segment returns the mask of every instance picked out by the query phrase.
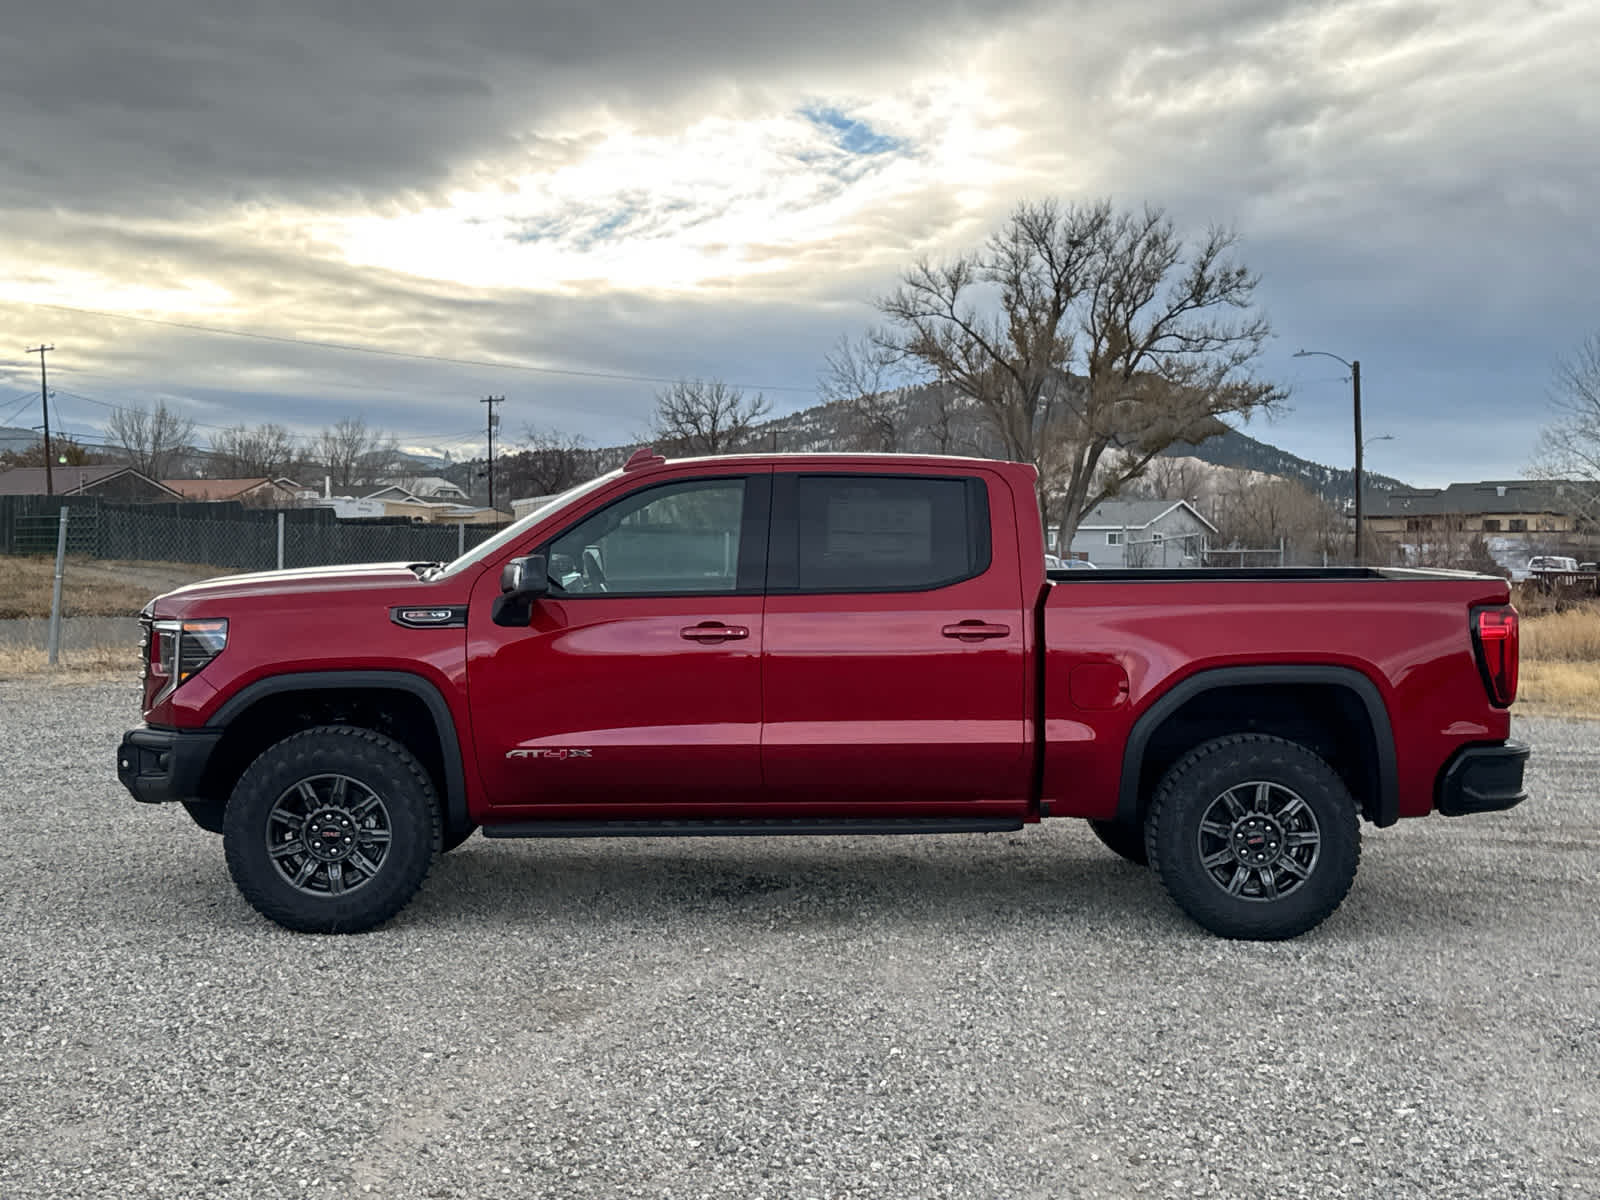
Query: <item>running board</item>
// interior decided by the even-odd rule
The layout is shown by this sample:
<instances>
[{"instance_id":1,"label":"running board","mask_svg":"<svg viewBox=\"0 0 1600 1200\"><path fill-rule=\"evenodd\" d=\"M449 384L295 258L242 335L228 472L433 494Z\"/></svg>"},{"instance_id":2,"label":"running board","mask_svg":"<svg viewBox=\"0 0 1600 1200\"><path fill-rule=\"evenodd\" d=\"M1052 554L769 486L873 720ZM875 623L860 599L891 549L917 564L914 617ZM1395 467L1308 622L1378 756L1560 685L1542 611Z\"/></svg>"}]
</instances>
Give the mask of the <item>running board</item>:
<instances>
[{"instance_id":1,"label":"running board","mask_svg":"<svg viewBox=\"0 0 1600 1200\"><path fill-rule=\"evenodd\" d=\"M544 820L481 826L482 835L492 838L578 837L633 837L924 834L1013 832L1024 827L1019 818L999 817L987 818L957 817L953 818L893 818L747 819L713 818L706 819L585 821L577 820Z\"/></svg>"}]
</instances>

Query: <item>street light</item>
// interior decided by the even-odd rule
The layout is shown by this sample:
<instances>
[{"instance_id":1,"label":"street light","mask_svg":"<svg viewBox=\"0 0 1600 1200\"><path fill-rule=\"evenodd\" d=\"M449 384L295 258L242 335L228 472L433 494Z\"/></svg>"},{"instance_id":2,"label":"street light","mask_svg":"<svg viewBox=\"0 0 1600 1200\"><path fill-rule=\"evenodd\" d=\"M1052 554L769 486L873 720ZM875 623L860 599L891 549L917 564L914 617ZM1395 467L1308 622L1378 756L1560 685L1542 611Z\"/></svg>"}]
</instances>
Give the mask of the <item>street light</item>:
<instances>
[{"instance_id":1,"label":"street light","mask_svg":"<svg viewBox=\"0 0 1600 1200\"><path fill-rule=\"evenodd\" d=\"M1340 362L1350 369L1353 388L1355 522L1355 560L1358 566L1364 563L1363 514L1363 461L1364 443L1362 437L1361 391L1360 361L1347 360L1330 352L1302 349L1295 352L1294 357L1319 356L1328 357Z\"/></svg>"}]
</instances>

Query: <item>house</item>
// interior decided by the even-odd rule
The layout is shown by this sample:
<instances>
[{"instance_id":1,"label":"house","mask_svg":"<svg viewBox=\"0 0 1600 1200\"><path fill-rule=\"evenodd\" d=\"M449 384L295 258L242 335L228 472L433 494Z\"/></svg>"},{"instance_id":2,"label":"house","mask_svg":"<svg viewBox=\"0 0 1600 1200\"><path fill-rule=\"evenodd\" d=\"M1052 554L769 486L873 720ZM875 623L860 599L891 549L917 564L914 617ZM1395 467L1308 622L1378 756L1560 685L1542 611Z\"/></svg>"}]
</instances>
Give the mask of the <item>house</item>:
<instances>
[{"instance_id":1,"label":"house","mask_svg":"<svg viewBox=\"0 0 1600 1200\"><path fill-rule=\"evenodd\" d=\"M1405 489L1370 495L1363 519L1369 533L1389 534L1404 542L1411 536L1452 532L1523 538L1536 535L1576 534L1586 531L1595 511L1596 485L1579 481L1513 480L1454 483L1443 489Z\"/></svg>"},{"instance_id":2,"label":"house","mask_svg":"<svg viewBox=\"0 0 1600 1200\"><path fill-rule=\"evenodd\" d=\"M127 465L59 466L51 468L48 480L45 467L22 467L0 472L0 495L45 496L48 487L61 496L84 495L119 501L146 502L178 500L182 498L175 490Z\"/></svg>"},{"instance_id":3,"label":"house","mask_svg":"<svg viewBox=\"0 0 1600 1200\"><path fill-rule=\"evenodd\" d=\"M469 500L468 493L455 483L442 477L407 477L399 479L383 480L385 486L380 493L374 493L366 498L382 498L382 493L395 489L402 491L419 500L465 502Z\"/></svg>"},{"instance_id":4,"label":"house","mask_svg":"<svg viewBox=\"0 0 1600 1200\"><path fill-rule=\"evenodd\" d=\"M163 485L178 493L184 500L205 502L236 501L252 507L294 507L306 490L293 480L286 478L255 477L238 479L170 479L162 481Z\"/></svg>"},{"instance_id":5,"label":"house","mask_svg":"<svg viewBox=\"0 0 1600 1200\"><path fill-rule=\"evenodd\" d=\"M1099 567L1174 567L1203 565L1211 538L1218 530L1186 500L1114 499L1103 501L1083 517L1069 549L1073 557L1083 558Z\"/></svg>"}]
</instances>

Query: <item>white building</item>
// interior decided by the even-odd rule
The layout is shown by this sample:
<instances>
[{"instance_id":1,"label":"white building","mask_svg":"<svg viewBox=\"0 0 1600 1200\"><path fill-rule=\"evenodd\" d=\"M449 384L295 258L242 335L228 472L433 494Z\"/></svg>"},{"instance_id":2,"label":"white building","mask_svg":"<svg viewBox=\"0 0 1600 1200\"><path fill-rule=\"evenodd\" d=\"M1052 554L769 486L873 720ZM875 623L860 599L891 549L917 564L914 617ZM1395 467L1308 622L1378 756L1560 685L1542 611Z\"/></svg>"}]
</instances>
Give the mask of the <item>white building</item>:
<instances>
[{"instance_id":1,"label":"white building","mask_svg":"<svg viewBox=\"0 0 1600 1200\"><path fill-rule=\"evenodd\" d=\"M1084 516L1070 545L1071 556L1084 558L1101 568L1203 566L1210 538L1218 532L1187 500L1106 500Z\"/></svg>"}]
</instances>

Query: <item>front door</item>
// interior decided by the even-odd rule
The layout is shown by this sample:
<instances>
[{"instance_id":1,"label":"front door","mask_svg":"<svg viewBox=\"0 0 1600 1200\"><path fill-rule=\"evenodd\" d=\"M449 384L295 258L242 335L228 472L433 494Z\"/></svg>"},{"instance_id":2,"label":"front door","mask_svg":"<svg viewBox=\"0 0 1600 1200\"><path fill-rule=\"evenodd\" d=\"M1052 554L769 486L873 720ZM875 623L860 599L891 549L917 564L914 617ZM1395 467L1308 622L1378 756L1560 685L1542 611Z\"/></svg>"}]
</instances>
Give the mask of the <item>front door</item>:
<instances>
[{"instance_id":1,"label":"front door","mask_svg":"<svg viewBox=\"0 0 1600 1200\"><path fill-rule=\"evenodd\" d=\"M598 805L644 811L654 805L713 805L759 799L763 574L770 474L745 472L646 482L619 498L609 495L540 547L547 557L551 591L535 603L528 627L504 628L489 617L498 579L489 571L474 592L469 618L469 687L477 757L490 803L508 818L593 816Z\"/></svg>"}]
</instances>

